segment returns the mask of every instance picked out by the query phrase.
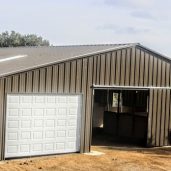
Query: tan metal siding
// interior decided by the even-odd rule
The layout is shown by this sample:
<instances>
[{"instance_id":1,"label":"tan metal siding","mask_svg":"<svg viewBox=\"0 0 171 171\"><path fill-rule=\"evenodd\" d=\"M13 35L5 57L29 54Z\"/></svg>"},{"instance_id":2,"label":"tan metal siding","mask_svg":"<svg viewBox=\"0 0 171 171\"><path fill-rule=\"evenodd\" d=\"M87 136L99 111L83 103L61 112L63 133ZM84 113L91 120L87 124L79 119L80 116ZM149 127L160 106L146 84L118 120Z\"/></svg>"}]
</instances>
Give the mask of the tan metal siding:
<instances>
[{"instance_id":1,"label":"tan metal siding","mask_svg":"<svg viewBox=\"0 0 171 171\"><path fill-rule=\"evenodd\" d=\"M165 125L164 132L164 145L168 145L168 141L169 129L169 121L170 107L170 90L167 90L166 93L166 104L165 108L166 112L165 111L166 117L165 115L165 120L164 127Z\"/></svg>"},{"instance_id":2,"label":"tan metal siding","mask_svg":"<svg viewBox=\"0 0 171 171\"><path fill-rule=\"evenodd\" d=\"M22 73L20 74L19 75L19 92L25 92L26 84L26 79L25 81L26 77L26 73Z\"/></svg>"},{"instance_id":3,"label":"tan metal siding","mask_svg":"<svg viewBox=\"0 0 171 171\"><path fill-rule=\"evenodd\" d=\"M26 74L26 92L32 92L32 71L28 71ZM44 86L46 85L42 85L40 86Z\"/></svg>"},{"instance_id":4,"label":"tan metal siding","mask_svg":"<svg viewBox=\"0 0 171 171\"><path fill-rule=\"evenodd\" d=\"M46 92L46 68L41 68L40 70L40 74L39 87L39 92L43 92L42 93Z\"/></svg>"},{"instance_id":5,"label":"tan metal siding","mask_svg":"<svg viewBox=\"0 0 171 171\"><path fill-rule=\"evenodd\" d=\"M148 128L147 139L147 143L148 145L152 145L152 139L153 139L152 135L152 131L153 127L152 129L153 124L152 126L153 122L153 118L154 120L153 115L153 103L154 97L153 99L154 95L154 90L151 89L149 93L149 109L148 124Z\"/></svg>"},{"instance_id":6,"label":"tan metal siding","mask_svg":"<svg viewBox=\"0 0 171 171\"><path fill-rule=\"evenodd\" d=\"M70 80L70 91L68 91L72 93L76 92L76 80L77 82L76 77L76 73L77 69L76 66L77 68L76 61L72 61L71 64Z\"/></svg>"},{"instance_id":7,"label":"tan metal siding","mask_svg":"<svg viewBox=\"0 0 171 171\"><path fill-rule=\"evenodd\" d=\"M145 70L144 65L144 55L145 55L143 51L140 51L140 60L139 73L139 86L143 86L144 84L144 74Z\"/></svg>"},{"instance_id":8,"label":"tan metal siding","mask_svg":"<svg viewBox=\"0 0 171 171\"><path fill-rule=\"evenodd\" d=\"M88 58L87 75L87 80L86 87L87 95L85 107L86 108L85 119L86 123L85 121L85 129L86 127L85 132L85 151L89 151L90 149L90 147L91 143L90 145L91 139L90 137L91 133L91 116L90 114L92 110L92 90L90 88L92 84L92 80L93 68L93 58Z\"/></svg>"},{"instance_id":9,"label":"tan metal siding","mask_svg":"<svg viewBox=\"0 0 171 171\"><path fill-rule=\"evenodd\" d=\"M110 85L114 85L116 81L116 52L112 52L111 61L111 68L110 66L111 70L110 83ZM98 71L98 70L97 69L97 71Z\"/></svg>"},{"instance_id":10,"label":"tan metal siding","mask_svg":"<svg viewBox=\"0 0 171 171\"><path fill-rule=\"evenodd\" d=\"M101 58L99 54L97 57L96 55L96 61L97 59L96 63L97 61L96 74L96 83L95 84L99 85L100 83L100 78L101 64Z\"/></svg>"},{"instance_id":11,"label":"tan metal siding","mask_svg":"<svg viewBox=\"0 0 171 171\"><path fill-rule=\"evenodd\" d=\"M144 56L144 79L143 84L144 86L148 86L149 76L149 70L150 70L149 66L149 62L150 58L149 59L149 54L145 53Z\"/></svg>"},{"instance_id":12,"label":"tan metal siding","mask_svg":"<svg viewBox=\"0 0 171 171\"><path fill-rule=\"evenodd\" d=\"M105 76L106 62L106 57L103 53L100 57L100 72L99 70L100 76L100 85L105 85Z\"/></svg>"},{"instance_id":13,"label":"tan metal siding","mask_svg":"<svg viewBox=\"0 0 171 171\"><path fill-rule=\"evenodd\" d=\"M170 89L170 94L169 95L170 99L169 104L170 108L169 109L169 119L168 130L168 134L171 133L171 91ZM171 86L171 65L170 63L169 77L169 86ZM168 145L171 145L171 142L168 141Z\"/></svg>"},{"instance_id":14,"label":"tan metal siding","mask_svg":"<svg viewBox=\"0 0 171 171\"><path fill-rule=\"evenodd\" d=\"M164 145L168 145L169 144L168 140L169 132L169 123L171 122L169 117L170 115L170 98L171 98L170 94L170 90L167 90L166 93L166 100L165 111L166 109L165 114L165 120L164 127L165 125L164 132ZM170 75L169 77L170 73L170 66L167 62L166 64L166 86L168 86L169 88L170 84Z\"/></svg>"},{"instance_id":15,"label":"tan metal siding","mask_svg":"<svg viewBox=\"0 0 171 171\"><path fill-rule=\"evenodd\" d=\"M157 79L158 75L157 74L158 70L157 66L158 68L158 59L157 58L153 56L153 72L152 77L153 79L151 85L156 86L157 86Z\"/></svg>"},{"instance_id":16,"label":"tan metal siding","mask_svg":"<svg viewBox=\"0 0 171 171\"><path fill-rule=\"evenodd\" d=\"M166 113L166 89L164 89L162 95L162 104L161 102L162 108L160 120L160 134L159 132L160 138L160 142L159 146L161 146L165 145L164 142L165 131L164 133L165 129L164 130L165 123L165 119L167 114ZM161 74L161 78L162 76L161 81L161 86L165 86L166 84L166 76L165 78L166 74L166 62L164 61L162 61Z\"/></svg>"},{"instance_id":17,"label":"tan metal siding","mask_svg":"<svg viewBox=\"0 0 171 171\"><path fill-rule=\"evenodd\" d=\"M18 92L19 80L19 75L14 75L12 78L12 92Z\"/></svg>"},{"instance_id":18,"label":"tan metal siding","mask_svg":"<svg viewBox=\"0 0 171 171\"><path fill-rule=\"evenodd\" d=\"M88 69L87 71L88 59L86 58L83 59L82 72L82 86L81 88L83 94L84 94L83 98L84 104L82 111L83 109L83 114L85 114L81 117L83 117L82 122L83 120L82 125L85 125L86 126L88 121L86 120L86 116L87 112L86 114L87 110L86 112L87 107L86 109L87 105L87 97L88 99L87 92L87 77ZM80 131L82 132L81 135L81 144L85 144L84 149L84 151L88 151L88 147L89 148L87 145L86 140L85 134L86 136L86 132L88 128L84 127L84 130Z\"/></svg>"},{"instance_id":19,"label":"tan metal siding","mask_svg":"<svg viewBox=\"0 0 171 171\"><path fill-rule=\"evenodd\" d=\"M161 120L160 122L162 111L162 105L161 107L162 100L162 96L163 90L158 90L157 103L157 110L156 125L156 146L159 146L160 144L160 128Z\"/></svg>"},{"instance_id":20,"label":"tan metal siding","mask_svg":"<svg viewBox=\"0 0 171 171\"><path fill-rule=\"evenodd\" d=\"M65 74L64 79L65 77L64 82L64 92L69 93L70 83L70 62L66 62L65 64L65 68L64 72Z\"/></svg>"},{"instance_id":21,"label":"tan metal siding","mask_svg":"<svg viewBox=\"0 0 171 171\"><path fill-rule=\"evenodd\" d=\"M34 93L39 92L39 82L40 76L39 78L40 74L40 70L34 70L33 73L33 92L36 92ZM24 80L24 76L22 79L23 80ZM23 86L25 85L23 84L22 84ZM21 79L19 80L21 81ZM24 81L23 82L24 84Z\"/></svg>"},{"instance_id":22,"label":"tan metal siding","mask_svg":"<svg viewBox=\"0 0 171 171\"><path fill-rule=\"evenodd\" d=\"M52 66L48 66L50 67L47 67L46 72L46 83L45 81L46 87L46 92L50 93L52 88Z\"/></svg>"},{"instance_id":23,"label":"tan metal siding","mask_svg":"<svg viewBox=\"0 0 171 171\"><path fill-rule=\"evenodd\" d=\"M64 82L65 76L64 63L60 64L59 65L59 71L58 84L58 92L61 93L64 91Z\"/></svg>"},{"instance_id":24,"label":"tan metal siding","mask_svg":"<svg viewBox=\"0 0 171 171\"><path fill-rule=\"evenodd\" d=\"M110 63L111 65L111 53L107 53L106 55L106 59L105 72L105 79L104 77L105 81L104 84L107 85L111 84L110 83L110 72L111 68L109 67L111 67Z\"/></svg>"},{"instance_id":25,"label":"tan metal siding","mask_svg":"<svg viewBox=\"0 0 171 171\"><path fill-rule=\"evenodd\" d=\"M125 85L125 78L126 72L125 74L126 68L126 50L124 50L126 49L122 50L122 53L121 60L122 58L121 63L121 71L120 78L121 76L120 81L120 85Z\"/></svg>"},{"instance_id":26,"label":"tan metal siding","mask_svg":"<svg viewBox=\"0 0 171 171\"><path fill-rule=\"evenodd\" d=\"M95 55L93 58L93 76L92 74L93 80L93 84L96 84L97 70L97 57Z\"/></svg>"},{"instance_id":27,"label":"tan metal siding","mask_svg":"<svg viewBox=\"0 0 171 171\"><path fill-rule=\"evenodd\" d=\"M136 53L135 62L135 71L134 69L135 74L135 78L134 83L135 81L135 86L138 86L139 84L140 70L140 52L142 52L138 49L136 49Z\"/></svg>"},{"instance_id":28,"label":"tan metal siding","mask_svg":"<svg viewBox=\"0 0 171 171\"><path fill-rule=\"evenodd\" d=\"M153 77L155 76L153 72L154 72L153 63L154 65L153 60L153 56L149 54L148 59L149 57L149 62L148 67L149 71L148 76L149 74L148 85L148 86L152 86L153 84Z\"/></svg>"},{"instance_id":29,"label":"tan metal siding","mask_svg":"<svg viewBox=\"0 0 171 171\"><path fill-rule=\"evenodd\" d=\"M12 76L8 76L6 79L6 83L5 92L8 93L6 92L10 93L12 90Z\"/></svg>"},{"instance_id":30,"label":"tan metal siding","mask_svg":"<svg viewBox=\"0 0 171 171\"><path fill-rule=\"evenodd\" d=\"M77 82L76 80L76 92L78 93L82 91L81 87L82 83L82 77L83 63L82 59L78 59L80 60L77 60L77 65L76 78Z\"/></svg>"},{"instance_id":31,"label":"tan metal siding","mask_svg":"<svg viewBox=\"0 0 171 171\"><path fill-rule=\"evenodd\" d=\"M162 108L161 114L160 125L160 131L159 135L160 137L160 141L159 145L162 146L164 145L164 128L165 124L166 110L166 89L164 89L162 95L162 104L161 102Z\"/></svg>"},{"instance_id":32,"label":"tan metal siding","mask_svg":"<svg viewBox=\"0 0 171 171\"><path fill-rule=\"evenodd\" d=\"M53 67L52 65L52 92L57 92L58 90L58 80L59 74L58 76L59 72L59 69L58 71L59 67L58 65L54 65Z\"/></svg>"},{"instance_id":33,"label":"tan metal siding","mask_svg":"<svg viewBox=\"0 0 171 171\"><path fill-rule=\"evenodd\" d=\"M120 67L121 63L121 50L119 50L118 52L117 50L116 59L116 67L115 65L116 69L115 71L116 73L115 74L116 80L115 84L118 85L120 85L120 81L121 77L120 78L121 69L121 65Z\"/></svg>"},{"instance_id":34,"label":"tan metal siding","mask_svg":"<svg viewBox=\"0 0 171 171\"><path fill-rule=\"evenodd\" d=\"M161 60L158 60L157 65L157 86L160 87L161 85L161 76L162 78L161 74L162 70L161 66L162 68L162 64Z\"/></svg>"},{"instance_id":35,"label":"tan metal siding","mask_svg":"<svg viewBox=\"0 0 171 171\"><path fill-rule=\"evenodd\" d=\"M136 62L135 64L136 59L135 61L136 55L136 49L134 48L130 49L128 49L127 52L127 60L126 64L127 62L126 69L126 81L125 85L135 85L135 68Z\"/></svg>"},{"instance_id":36,"label":"tan metal siding","mask_svg":"<svg viewBox=\"0 0 171 171\"><path fill-rule=\"evenodd\" d=\"M3 159L4 147L3 149L4 145L4 144L2 140L4 139L4 132L5 122L4 107L4 102L5 98L4 93L5 95L4 89L5 85L5 81L4 79L0 79L0 148L1 146L0 151L0 159Z\"/></svg>"},{"instance_id":37,"label":"tan metal siding","mask_svg":"<svg viewBox=\"0 0 171 171\"><path fill-rule=\"evenodd\" d=\"M153 90L153 98L152 96L153 100L153 104L152 109L153 110L152 114L152 118L151 123L152 121L152 126L151 141L151 145L154 146L155 146L156 142L156 125L157 111L157 99L158 95L157 97L158 93L157 90Z\"/></svg>"}]
</instances>

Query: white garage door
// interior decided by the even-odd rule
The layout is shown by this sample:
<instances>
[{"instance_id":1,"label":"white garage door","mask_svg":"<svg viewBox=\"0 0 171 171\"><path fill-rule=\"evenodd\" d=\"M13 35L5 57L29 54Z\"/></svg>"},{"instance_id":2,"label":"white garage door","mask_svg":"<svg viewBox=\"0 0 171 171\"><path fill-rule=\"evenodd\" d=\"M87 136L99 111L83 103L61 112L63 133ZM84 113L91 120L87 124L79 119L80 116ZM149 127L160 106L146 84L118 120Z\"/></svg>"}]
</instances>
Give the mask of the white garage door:
<instances>
[{"instance_id":1,"label":"white garage door","mask_svg":"<svg viewBox=\"0 0 171 171\"><path fill-rule=\"evenodd\" d=\"M54 95L14 94L8 94L7 97L7 112L6 123L5 154L5 158L28 156L39 155L52 154L63 153L76 152L80 151L80 139L81 119L81 115L82 95Z\"/></svg>"}]
</instances>

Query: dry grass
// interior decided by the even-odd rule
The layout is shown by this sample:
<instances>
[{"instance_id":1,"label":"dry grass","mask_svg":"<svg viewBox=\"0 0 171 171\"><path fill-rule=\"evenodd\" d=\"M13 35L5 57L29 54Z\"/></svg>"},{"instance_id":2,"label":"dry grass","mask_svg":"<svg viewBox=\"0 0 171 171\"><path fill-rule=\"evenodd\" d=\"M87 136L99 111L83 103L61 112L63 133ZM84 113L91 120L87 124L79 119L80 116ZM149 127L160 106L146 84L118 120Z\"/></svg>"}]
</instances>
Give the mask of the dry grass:
<instances>
[{"instance_id":1,"label":"dry grass","mask_svg":"<svg viewBox=\"0 0 171 171\"><path fill-rule=\"evenodd\" d=\"M87 155L83 154L77 154L59 155L46 157L42 157L23 159L3 161L0 162L0 171L152 171L167 171L171 170L171 148L149 149L132 148L106 147L96 147L98 146L92 148L93 150L105 153L104 155L96 156Z\"/></svg>"}]
</instances>

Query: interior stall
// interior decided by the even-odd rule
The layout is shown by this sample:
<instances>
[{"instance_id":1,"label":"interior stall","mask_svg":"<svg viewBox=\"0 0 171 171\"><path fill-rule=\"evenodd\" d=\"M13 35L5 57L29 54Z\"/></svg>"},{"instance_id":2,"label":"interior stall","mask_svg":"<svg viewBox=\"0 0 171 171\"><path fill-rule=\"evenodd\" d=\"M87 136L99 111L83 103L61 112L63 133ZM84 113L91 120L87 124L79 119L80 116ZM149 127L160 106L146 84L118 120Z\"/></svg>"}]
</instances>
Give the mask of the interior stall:
<instances>
[{"instance_id":1,"label":"interior stall","mask_svg":"<svg viewBox=\"0 0 171 171\"><path fill-rule=\"evenodd\" d=\"M147 138L148 113L148 100L149 94L148 90L103 90L95 89L94 92L94 98L93 117L92 144L96 145L119 144L124 144L137 145L146 146Z\"/></svg>"}]
</instances>

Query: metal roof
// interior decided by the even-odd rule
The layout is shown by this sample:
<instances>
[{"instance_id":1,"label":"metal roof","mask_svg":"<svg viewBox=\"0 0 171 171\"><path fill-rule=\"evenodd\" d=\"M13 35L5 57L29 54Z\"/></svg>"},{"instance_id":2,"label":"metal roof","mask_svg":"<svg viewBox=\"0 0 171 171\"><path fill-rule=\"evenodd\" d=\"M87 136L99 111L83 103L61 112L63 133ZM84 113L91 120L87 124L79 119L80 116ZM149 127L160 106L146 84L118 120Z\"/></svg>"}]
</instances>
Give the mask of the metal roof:
<instances>
[{"instance_id":1,"label":"metal roof","mask_svg":"<svg viewBox=\"0 0 171 171\"><path fill-rule=\"evenodd\" d=\"M41 67L74 59L79 58L86 57L91 55L95 55L100 53L131 47L135 47L140 48L153 54L157 57L161 58L169 62L171 61L171 59L152 50L143 46L138 43L129 43L125 44L110 44L88 45L80 45L64 46L60 46L38 47L16 47L4 48L0 48L0 77L1 77L33 69Z\"/></svg>"},{"instance_id":2,"label":"metal roof","mask_svg":"<svg viewBox=\"0 0 171 171\"><path fill-rule=\"evenodd\" d=\"M5 76L13 74L18 72L22 72L28 70L44 66L69 60L76 58L87 56L94 54L116 49L124 48L129 47L134 45L132 44L107 44L103 45L84 45L64 46L60 46L40 47L16 47L4 48L0 48L0 77Z\"/></svg>"}]
</instances>

